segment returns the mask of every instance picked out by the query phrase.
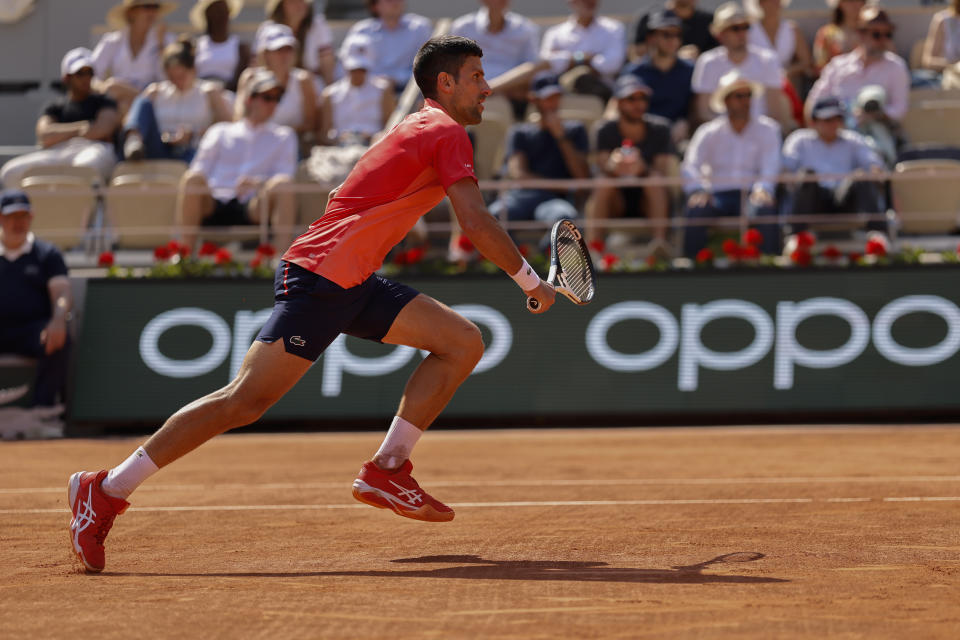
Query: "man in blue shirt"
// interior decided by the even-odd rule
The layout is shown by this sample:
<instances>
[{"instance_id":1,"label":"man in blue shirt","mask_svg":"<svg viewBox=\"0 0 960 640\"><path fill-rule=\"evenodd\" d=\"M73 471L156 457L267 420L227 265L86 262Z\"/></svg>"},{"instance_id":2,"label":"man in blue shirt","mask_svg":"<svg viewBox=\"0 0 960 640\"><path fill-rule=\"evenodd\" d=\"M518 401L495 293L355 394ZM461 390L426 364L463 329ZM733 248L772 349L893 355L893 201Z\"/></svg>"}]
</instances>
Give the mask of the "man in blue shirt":
<instances>
[{"instance_id":1,"label":"man in blue shirt","mask_svg":"<svg viewBox=\"0 0 960 640\"><path fill-rule=\"evenodd\" d=\"M681 20L671 11L661 11L650 15L646 28L650 31L648 53L638 61L625 66L622 75L633 74L653 91L647 112L668 119L672 124L672 134L675 144L688 139L690 134L688 120L693 94L691 84L694 67L692 63L677 56L681 45Z\"/></svg>"},{"instance_id":2,"label":"man in blue shirt","mask_svg":"<svg viewBox=\"0 0 960 640\"><path fill-rule=\"evenodd\" d=\"M786 138L782 152L782 167L784 171L820 175L820 180L801 183L793 190L791 213L795 215L842 213L879 213L883 211L883 198L879 182L862 180L865 172L882 171L884 167L882 159L864 136L843 128L845 113L844 104L838 98L828 97L816 101L811 112L811 127L795 131ZM874 221L867 226L872 229L882 229L886 226L881 221ZM802 230L806 224L792 224L793 231Z\"/></svg>"},{"instance_id":3,"label":"man in blue shirt","mask_svg":"<svg viewBox=\"0 0 960 640\"><path fill-rule=\"evenodd\" d=\"M0 353L17 354L39 359L34 398L34 406L54 407L63 396L67 373L69 339L67 325L72 310L72 300L65 262L59 250L51 244L36 238L30 230L32 219L31 205L26 194L19 191L6 191L0 198L0 329Z\"/></svg>"},{"instance_id":4,"label":"man in blue shirt","mask_svg":"<svg viewBox=\"0 0 960 640\"><path fill-rule=\"evenodd\" d=\"M563 91L556 76L544 75L534 81L530 99L539 114L539 121L514 125L510 130L506 155L508 177L512 179L550 178L554 179L589 178L590 172L586 157L589 145L586 129L581 122L561 120L558 112ZM546 189L515 189L508 192L489 206L490 212L502 220L539 220L549 223L562 218L575 218L578 210L573 203L569 189L554 190Z\"/></svg>"}]
</instances>

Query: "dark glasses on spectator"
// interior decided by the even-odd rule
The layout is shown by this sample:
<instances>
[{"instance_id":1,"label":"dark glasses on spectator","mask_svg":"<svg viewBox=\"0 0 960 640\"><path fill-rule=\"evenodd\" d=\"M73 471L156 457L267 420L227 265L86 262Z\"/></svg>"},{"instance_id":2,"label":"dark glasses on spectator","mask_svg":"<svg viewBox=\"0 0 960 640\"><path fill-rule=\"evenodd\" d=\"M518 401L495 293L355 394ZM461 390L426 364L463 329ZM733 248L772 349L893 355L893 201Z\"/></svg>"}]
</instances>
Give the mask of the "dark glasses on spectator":
<instances>
[{"instance_id":1,"label":"dark glasses on spectator","mask_svg":"<svg viewBox=\"0 0 960 640\"><path fill-rule=\"evenodd\" d=\"M83 68L70 75L77 77L91 77L94 75L94 71L89 68Z\"/></svg>"},{"instance_id":2,"label":"dark glasses on spectator","mask_svg":"<svg viewBox=\"0 0 960 640\"><path fill-rule=\"evenodd\" d=\"M875 40L888 40L893 38L893 34L892 31L885 31L863 30L867 33Z\"/></svg>"},{"instance_id":3,"label":"dark glasses on spectator","mask_svg":"<svg viewBox=\"0 0 960 640\"><path fill-rule=\"evenodd\" d=\"M750 28L750 24L740 24L734 25L729 27L728 30L735 33L740 32L747 32Z\"/></svg>"},{"instance_id":4,"label":"dark glasses on spectator","mask_svg":"<svg viewBox=\"0 0 960 640\"><path fill-rule=\"evenodd\" d=\"M255 94L253 97L257 97L267 102L273 103L277 103L281 100L283 96L283 92L267 92L263 93Z\"/></svg>"},{"instance_id":5,"label":"dark glasses on spectator","mask_svg":"<svg viewBox=\"0 0 960 640\"><path fill-rule=\"evenodd\" d=\"M678 31L666 31L662 30L657 32L660 36L664 38L675 39L682 39L682 34Z\"/></svg>"},{"instance_id":6,"label":"dark glasses on spectator","mask_svg":"<svg viewBox=\"0 0 960 640\"><path fill-rule=\"evenodd\" d=\"M639 92L619 99L622 101L630 102L639 101L649 102L649 96L645 93Z\"/></svg>"},{"instance_id":7,"label":"dark glasses on spectator","mask_svg":"<svg viewBox=\"0 0 960 640\"><path fill-rule=\"evenodd\" d=\"M743 100L752 98L752 92L748 91L736 91L738 92L733 92L728 95L730 98Z\"/></svg>"},{"instance_id":8,"label":"dark glasses on spectator","mask_svg":"<svg viewBox=\"0 0 960 640\"><path fill-rule=\"evenodd\" d=\"M160 10L160 3L150 3L148 4L138 4L131 7L131 9L140 8L152 10Z\"/></svg>"}]
</instances>

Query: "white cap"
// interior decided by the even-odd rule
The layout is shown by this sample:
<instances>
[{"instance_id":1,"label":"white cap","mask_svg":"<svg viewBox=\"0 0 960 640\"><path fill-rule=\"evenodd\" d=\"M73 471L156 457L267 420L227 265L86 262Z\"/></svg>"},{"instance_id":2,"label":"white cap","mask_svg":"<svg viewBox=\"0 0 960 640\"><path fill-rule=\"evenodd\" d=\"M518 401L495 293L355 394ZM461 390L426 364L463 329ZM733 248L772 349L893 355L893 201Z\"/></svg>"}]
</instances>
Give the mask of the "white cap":
<instances>
[{"instance_id":1,"label":"white cap","mask_svg":"<svg viewBox=\"0 0 960 640\"><path fill-rule=\"evenodd\" d=\"M61 62L61 77L74 74L81 69L86 67L93 68L92 52L88 49L84 47L77 47L67 52Z\"/></svg>"},{"instance_id":2,"label":"white cap","mask_svg":"<svg viewBox=\"0 0 960 640\"><path fill-rule=\"evenodd\" d=\"M356 36L345 42L343 47L344 53L342 59L342 65L346 71L350 71L358 69L364 69L368 70L373 66L372 48L372 44L371 40L363 36Z\"/></svg>"},{"instance_id":3,"label":"white cap","mask_svg":"<svg viewBox=\"0 0 960 640\"><path fill-rule=\"evenodd\" d=\"M256 52L269 51L275 51L288 46L296 48L297 44L297 40L293 32L289 26L277 23L269 23L264 26L260 34L256 47Z\"/></svg>"}]
</instances>

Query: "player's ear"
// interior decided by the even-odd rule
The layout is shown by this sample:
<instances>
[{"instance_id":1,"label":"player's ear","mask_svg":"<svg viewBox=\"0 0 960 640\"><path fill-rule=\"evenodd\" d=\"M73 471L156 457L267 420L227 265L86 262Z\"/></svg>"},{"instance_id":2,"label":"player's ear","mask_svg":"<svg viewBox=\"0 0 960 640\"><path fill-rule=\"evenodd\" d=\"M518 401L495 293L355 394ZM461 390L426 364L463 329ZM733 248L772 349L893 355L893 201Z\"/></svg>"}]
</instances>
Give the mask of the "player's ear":
<instances>
[{"instance_id":1,"label":"player's ear","mask_svg":"<svg viewBox=\"0 0 960 640\"><path fill-rule=\"evenodd\" d=\"M439 92L443 92L452 93L456 79L448 72L441 71L437 77L437 87Z\"/></svg>"}]
</instances>

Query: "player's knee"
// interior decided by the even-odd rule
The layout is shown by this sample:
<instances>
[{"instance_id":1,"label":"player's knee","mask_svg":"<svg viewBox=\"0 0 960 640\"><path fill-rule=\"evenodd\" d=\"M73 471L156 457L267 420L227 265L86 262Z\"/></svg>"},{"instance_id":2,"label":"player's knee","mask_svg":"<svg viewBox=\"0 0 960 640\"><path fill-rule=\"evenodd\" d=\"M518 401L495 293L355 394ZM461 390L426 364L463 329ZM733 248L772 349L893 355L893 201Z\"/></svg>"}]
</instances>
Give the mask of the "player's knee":
<instances>
[{"instance_id":1,"label":"player's knee","mask_svg":"<svg viewBox=\"0 0 960 640\"><path fill-rule=\"evenodd\" d=\"M463 364L466 369L472 370L483 356L484 350L484 345L480 329L475 324L467 322L458 333L457 353L458 359Z\"/></svg>"}]
</instances>

